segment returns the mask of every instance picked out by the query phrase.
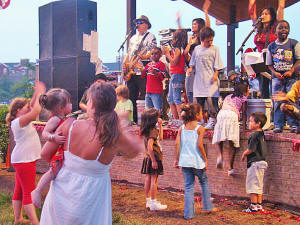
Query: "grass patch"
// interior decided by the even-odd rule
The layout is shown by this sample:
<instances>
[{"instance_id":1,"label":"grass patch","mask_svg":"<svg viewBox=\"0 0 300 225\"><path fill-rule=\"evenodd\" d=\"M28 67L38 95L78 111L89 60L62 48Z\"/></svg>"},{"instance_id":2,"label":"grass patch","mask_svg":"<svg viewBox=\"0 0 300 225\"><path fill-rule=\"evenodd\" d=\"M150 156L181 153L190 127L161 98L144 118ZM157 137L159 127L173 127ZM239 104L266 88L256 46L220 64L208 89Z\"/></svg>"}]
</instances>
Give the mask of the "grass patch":
<instances>
[{"instance_id":1,"label":"grass patch","mask_svg":"<svg viewBox=\"0 0 300 225\"><path fill-rule=\"evenodd\" d=\"M122 218L125 216L120 215L122 214L117 213L113 213L112 218L112 224L115 225L144 225L146 224L136 221L129 220Z\"/></svg>"},{"instance_id":2,"label":"grass patch","mask_svg":"<svg viewBox=\"0 0 300 225\"><path fill-rule=\"evenodd\" d=\"M1 224L9 225L14 223L14 214L11 201L12 201L12 193L4 192L0 192L0 224L3 225ZM42 209L36 209L36 211L38 218L40 218L41 210ZM28 218L24 212L24 209L23 212L24 218L28 219Z\"/></svg>"},{"instance_id":3,"label":"grass patch","mask_svg":"<svg viewBox=\"0 0 300 225\"><path fill-rule=\"evenodd\" d=\"M14 216L12 206L11 204L12 194L7 192L1 192L0 195L0 212L1 210L0 217L0 224L13 224L14 220Z\"/></svg>"},{"instance_id":4,"label":"grass patch","mask_svg":"<svg viewBox=\"0 0 300 225\"><path fill-rule=\"evenodd\" d=\"M12 193L4 192L0 192L0 224L11 225L14 223L14 215L11 200L12 202ZM114 225L143 225L145 224L137 221L130 221L124 218L124 215L122 215L118 213L113 213L112 219ZM36 210L38 218L40 218L41 212L41 208ZM24 214L24 218L27 218L26 214Z\"/></svg>"}]
</instances>

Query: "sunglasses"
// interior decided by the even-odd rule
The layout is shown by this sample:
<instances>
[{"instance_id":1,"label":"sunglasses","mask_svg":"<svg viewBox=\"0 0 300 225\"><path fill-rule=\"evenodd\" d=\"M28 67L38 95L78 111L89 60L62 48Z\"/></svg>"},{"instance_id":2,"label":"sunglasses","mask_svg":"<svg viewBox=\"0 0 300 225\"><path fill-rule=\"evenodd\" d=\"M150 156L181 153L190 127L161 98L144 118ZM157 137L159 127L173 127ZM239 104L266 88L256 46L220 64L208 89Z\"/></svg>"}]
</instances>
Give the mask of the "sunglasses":
<instances>
[{"instance_id":1,"label":"sunglasses","mask_svg":"<svg viewBox=\"0 0 300 225\"><path fill-rule=\"evenodd\" d=\"M139 19L136 23L137 25L144 24L147 22L140 20Z\"/></svg>"}]
</instances>

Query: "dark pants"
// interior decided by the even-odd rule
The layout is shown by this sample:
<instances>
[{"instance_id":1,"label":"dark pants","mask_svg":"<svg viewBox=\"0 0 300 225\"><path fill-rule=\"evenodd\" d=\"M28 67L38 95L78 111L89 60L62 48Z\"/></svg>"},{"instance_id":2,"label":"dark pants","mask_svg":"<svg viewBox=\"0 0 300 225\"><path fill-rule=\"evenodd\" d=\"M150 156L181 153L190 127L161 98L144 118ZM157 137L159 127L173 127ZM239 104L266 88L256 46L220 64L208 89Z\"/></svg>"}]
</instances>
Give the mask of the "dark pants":
<instances>
[{"instance_id":1,"label":"dark pants","mask_svg":"<svg viewBox=\"0 0 300 225\"><path fill-rule=\"evenodd\" d=\"M127 82L127 86L129 90L129 98L132 102L133 106L133 119L137 124L137 106L136 101L139 99L145 99L146 80L146 79L140 77L142 76L133 75L129 81Z\"/></svg>"},{"instance_id":2,"label":"dark pants","mask_svg":"<svg viewBox=\"0 0 300 225\"><path fill-rule=\"evenodd\" d=\"M262 99L270 99L270 80L264 76L260 74L258 75L259 85L259 86L261 94Z\"/></svg>"},{"instance_id":3,"label":"dark pants","mask_svg":"<svg viewBox=\"0 0 300 225\"><path fill-rule=\"evenodd\" d=\"M209 116L210 114L214 114L216 115L219 110L218 103L218 97L196 97L197 103L201 105L203 111L205 106L205 101L207 101L208 110Z\"/></svg>"}]
</instances>

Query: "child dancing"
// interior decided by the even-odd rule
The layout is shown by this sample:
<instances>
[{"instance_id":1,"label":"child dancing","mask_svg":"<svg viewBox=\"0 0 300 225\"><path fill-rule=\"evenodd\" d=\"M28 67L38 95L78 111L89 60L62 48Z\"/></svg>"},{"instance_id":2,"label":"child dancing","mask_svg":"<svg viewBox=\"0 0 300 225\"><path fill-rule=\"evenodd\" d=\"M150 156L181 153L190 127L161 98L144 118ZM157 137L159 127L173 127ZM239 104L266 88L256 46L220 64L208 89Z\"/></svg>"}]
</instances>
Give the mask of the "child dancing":
<instances>
[{"instance_id":1,"label":"child dancing","mask_svg":"<svg viewBox=\"0 0 300 225\"><path fill-rule=\"evenodd\" d=\"M141 117L141 129L140 127L141 134L144 138L145 148L145 155L142 166L141 173L146 174L145 183L144 187L146 196L146 208L150 208L150 210L162 210L167 208L167 205L163 205L158 201L156 199L158 176L163 174L162 154L161 147L158 141L163 139L163 134L162 121L159 117L159 111L153 108L149 108L144 111ZM157 122L159 126L159 130L156 127Z\"/></svg>"},{"instance_id":2,"label":"child dancing","mask_svg":"<svg viewBox=\"0 0 300 225\"><path fill-rule=\"evenodd\" d=\"M217 211L211 201L211 194L209 188L209 184L208 179L206 174L207 166L207 159L205 151L203 144L203 138L205 130L203 126L199 125L198 123L202 118L202 107L198 104L187 104L182 107L182 111L181 115L184 121L184 125L179 128L178 134L176 140L176 159L174 163L175 167L182 166L182 172L184 177L185 191L185 198L184 219L192 219L195 213L194 210L194 188L195 176L197 176L202 189L203 209L207 212L213 212Z\"/></svg>"},{"instance_id":3,"label":"child dancing","mask_svg":"<svg viewBox=\"0 0 300 225\"><path fill-rule=\"evenodd\" d=\"M55 178L61 167L63 162L64 154L63 144L66 140L65 137L54 133L57 128L65 121L65 116L72 112L71 96L67 90L58 88L53 88L48 91L45 95L41 95L40 99L40 103L43 107L51 112L52 116L48 121L43 131L42 136L45 140L58 143L60 145L56 153L53 157L50 164L50 168L41 178L35 190L31 194L32 200L34 205L39 208L41 207L41 196L43 191L51 181Z\"/></svg>"},{"instance_id":4,"label":"child dancing","mask_svg":"<svg viewBox=\"0 0 300 225\"><path fill-rule=\"evenodd\" d=\"M166 46L162 48L163 53L167 58L170 62L170 69L171 79L169 85L168 102L170 105L171 112L175 120L182 117L180 116L182 100L181 99L181 93L184 89L185 73L185 59L184 50L187 44L187 32L179 28L174 34L172 40L172 44L173 48L170 52Z\"/></svg>"},{"instance_id":5,"label":"child dancing","mask_svg":"<svg viewBox=\"0 0 300 225\"><path fill-rule=\"evenodd\" d=\"M228 140L231 148L231 152L230 163L228 167L228 176L233 175L234 173L233 165L236 152L239 147L239 141L240 137L239 133L240 131L239 127L240 111L243 110L243 120L246 124L246 106L247 97L249 94L249 86L247 82L240 83L236 83L234 87L234 93L225 97L222 107L218 114L217 118L217 122L215 127L212 142L212 144L217 144L218 148L217 164L217 168L223 168L223 145L224 141Z\"/></svg>"},{"instance_id":6,"label":"child dancing","mask_svg":"<svg viewBox=\"0 0 300 225\"><path fill-rule=\"evenodd\" d=\"M32 123L37 117L41 111L41 107L39 104L39 99L40 95L44 94L46 89L43 83L37 81L35 85L35 90L30 103L24 98L16 98L12 100L9 108L9 112L6 117L6 123L10 126L13 133L16 144L11 155L11 162L16 171L15 176L15 187L12 199L12 204L14 212L14 224L23 223L29 223L25 221L22 214L22 207L23 205L31 224L38 225L39 223L31 197L30 193L34 190L36 173L36 160L40 158L41 148L39 137Z\"/></svg>"}]
</instances>

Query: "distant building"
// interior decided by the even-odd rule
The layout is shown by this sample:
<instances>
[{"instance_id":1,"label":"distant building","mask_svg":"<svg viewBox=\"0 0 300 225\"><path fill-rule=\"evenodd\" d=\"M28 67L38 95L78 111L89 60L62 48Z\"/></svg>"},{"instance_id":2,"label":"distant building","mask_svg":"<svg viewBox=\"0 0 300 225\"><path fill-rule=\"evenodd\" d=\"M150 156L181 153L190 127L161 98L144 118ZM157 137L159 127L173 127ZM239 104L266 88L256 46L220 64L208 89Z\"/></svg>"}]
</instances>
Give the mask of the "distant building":
<instances>
[{"instance_id":1,"label":"distant building","mask_svg":"<svg viewBox=\"0 0 300 225\"><path fill-rule=\"evenodd\" d=\"M29 59L21 59L19 63L0 63L0 76L2 76L5 74L16 79L20 79L25 75L27 74L30 79L35 79L35 74L36 76L35 69L35 63L30 62Z\"/></svg>"},{"instance_id":2,"label":"distant building","mask_svg":"<svg viewBox=\"0 0 300 225\"><path fill-rule=\"evenodd\" d=\"M103 72L106 73L111 73L120 71L122 69L120 69L122 65L118 62L115 62L111 63L103 63Z\"/></svg>"},{"instance_id":3,"label":"distant building","mask_svg":"<svg viewBox=\"0 0 300 225\"><path fill-rule=\"evenodd\" d=\"M0 77L1 77L6 74L7 76L9 73L9 66L5 65L7 64L1 63L0 64Z\"/></svg>"}]
</instances>

